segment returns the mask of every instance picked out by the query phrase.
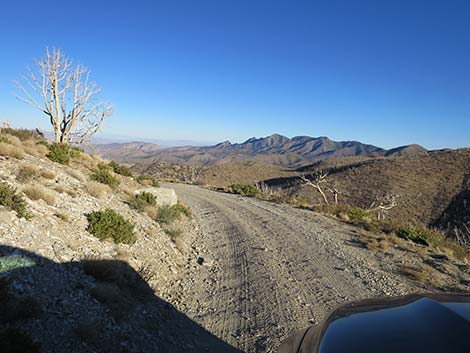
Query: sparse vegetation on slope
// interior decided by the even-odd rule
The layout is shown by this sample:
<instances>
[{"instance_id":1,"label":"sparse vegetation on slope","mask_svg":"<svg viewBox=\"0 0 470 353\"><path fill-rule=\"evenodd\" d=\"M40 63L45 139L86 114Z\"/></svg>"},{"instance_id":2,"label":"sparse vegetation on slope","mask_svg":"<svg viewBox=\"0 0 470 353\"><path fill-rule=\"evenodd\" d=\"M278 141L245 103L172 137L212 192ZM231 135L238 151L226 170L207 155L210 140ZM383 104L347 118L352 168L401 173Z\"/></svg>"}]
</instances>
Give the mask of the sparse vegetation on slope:
<instances>
[{"instance_id":1,"label":"sparse vegetation on slope","mask_svg":"<svg viewBox=\"0 0 470 353\"><path fill-rule=\"evenodd\" d=\"M91 176L91 179L98 182L109 186L114 189L118 186L120 182L119 181L112 173L109 167L103 164L99 164L98 167Z\"/></svg>"},{"instance_id":2,"label":"sparse vegetation on slope","mask_svg":"<svg viewBox=\"0 0 470 353\"><path fill-rule=\"evenodd\" d=\"M92 212L86 215L89 223L87 230L100 240L111 239L116 243L124 243L131 244L136 241L136 236L134 232L134 225L112 209L107 209L100 211Z\"/></svg>"},{"instance_id":3,"label":"sparse vegetation on slope","mask_svg":"<svg viewBox=\"0 0 470 353\"><path fill-rule=\"evenodd\" d=\"M133 196L129 202L132 207L141 212L144 212L147 208L152 207L156 207L157 203L156 197L152 194L147 192L141 192Z\"/></svg>"},{"instance_id":4,"label":"sparse vegetation on slope","mask_svg":"<svg viewBox=\"0 0 470 353\"><path fill-rule=\"evenodd\" d=\"M165 225L173 223L175 220L180 219L182 215L184 215L189 218L192 216L190 209L186 206L180 203L173 206L162 206L157 209L156 217L156 221L161 224L165 224Z\"/></svg>"},{"instance_id":5,"label":"sparse vegetation on slope","mask_svg":"<svg viewBox=\"0 0 470 353\"><path fill-rule=\"evenodd\" d=\"M9 210L15 211L18 217L29 218L30 214L27 209L27 205L22 196L17 193L15 189L4 183L0 183L0 204Z\"/></svg>"}]
</instances>

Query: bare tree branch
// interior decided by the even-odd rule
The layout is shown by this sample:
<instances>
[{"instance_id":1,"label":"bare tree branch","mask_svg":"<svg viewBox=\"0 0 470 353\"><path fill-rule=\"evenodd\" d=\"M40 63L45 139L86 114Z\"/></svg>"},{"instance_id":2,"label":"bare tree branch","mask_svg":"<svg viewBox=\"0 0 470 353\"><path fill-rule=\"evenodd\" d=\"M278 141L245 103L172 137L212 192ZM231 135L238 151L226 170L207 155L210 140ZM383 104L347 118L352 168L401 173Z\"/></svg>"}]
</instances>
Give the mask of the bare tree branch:
<instances>
[{"instance_id":1,"label":"bare tree branch","mask_svg":"<svg viewBox=\"0 0 470 353\"><path fill-rule=\"evenodd\" d=\"M79 64L72 68L73 62L58 49L47 50L44 57L36 61L35 69L28 68L28 74L22 77L22 82L15 83L19 93L16 97L21 101L35 107L48 116L55 136L55 142L80 144L88 140L99 130L103 123L112 113L112 107L108 103L96 102L97 95L102 91L90 79L90 71L85 67Z\"/></svg>"},{"instance_id":2,"label":"bare tree branch","mask_svg":"<svg viewBox=\"0 0 470 353\"><path fill-rule=\"evenodd\" d=\"M384 219L389 210L390 210L398 205L397 199L397 195L391 194L386 194L380 195L380 192L377 192L374 200L370 206L368 211L372 213L377 212L377 216L379 220Z\"/></svg>"},{"instance_id":3,"label":"bare tree branch","mask_svg":"<svg viewBox=\"0 0 470 353\"><path fill-rule=\"evenodd\" d=\"M325 172L321 170L319 171L318 171L314 174L312 179L307 179L304 175L300 176L300 178L304 183L304 184L312 187L316 189L322 195L324 202L329 206L329 202L322 188L322 184L326 183L327 182L326 177L328 176L328 172Z\"/></svg>"}]
</instances>

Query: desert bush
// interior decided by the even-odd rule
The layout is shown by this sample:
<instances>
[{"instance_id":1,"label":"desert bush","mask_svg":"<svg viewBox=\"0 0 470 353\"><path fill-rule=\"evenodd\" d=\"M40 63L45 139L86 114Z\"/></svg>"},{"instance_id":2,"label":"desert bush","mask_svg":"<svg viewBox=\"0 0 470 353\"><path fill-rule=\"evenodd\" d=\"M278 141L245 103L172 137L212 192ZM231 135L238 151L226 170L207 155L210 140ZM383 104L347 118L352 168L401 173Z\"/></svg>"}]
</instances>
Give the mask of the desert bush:
<instances>
[{"instance_id":1,"label":"desert bush","mask_svg":"<svg viewBox=\"0 0 470 353\"><path fill-rule=\"evenodd\" d=\"M347 215L351 223L366 223L371 221L372 217L372 215L367 211L360 208L354 207L347 209Z\"/></svg>"},{"instance_id":2,"label":"desert bush","mask_svg":"<svg viewBox=\"0 0 470 353\"><path fill-rule=\"evenodd\" d=\"M49 152L47 156L51 161L56 162L62 164L68 164L70 160L69 147L68 145L59 143L54 143L49 146Z\"/></svg>"},{"instance_id":3,"label":"desert bush","mask_svg":"<svg viewBox=\"0 0 470 353\"><path fill-rule=\"evenodd\" d=\"M146 192L142 192L135 195L130 199L129 203L132 207L141 212L144 212L147 208L152 206L156 206L157 202L156 198L153 194Z\"/></svg>"},{"instance_id":4,"label":"desert bush","mask_svg":"<svg viewBox=\"0 0 470 353\"><path fill-rule=\"evenodd\" d=\"M18 159L22 159L25 157L25 153L23 149L21 147L17 146L4 142L0 142L0 155L2 155L12 157Z\"/></svg>"},{"instance_id":5,"label":"desert bush","mask_svg":"<svg viewBox=\"0 0 470 353\"><path fill-rule=\"evenodd\" d=\"M180 219L182 215L189 217L191 217L191 213L190 209L186 206L180 203L172 206L163 206L159 207L156 217L156 221L161 224L172 224L175 220Z\"/></svg>"},{"instance_id":6,"label":"desert bush","mask_svg":"<svg viewBox=\"0 0 470 353\"><path fill-rule=\"evenodd\" d=\"M254 197L258 195L259 194L259 190L255 185L249 184L234 184L229 186L229 189L234 193L239 194L245 196Z\"/></svg>"},{"instance_id":7,"label":"desert bush","mask_svg":"<svg viewBox=\"0 0 470 353\"><path fill-rule=\"evenodd\" d=\"M33 185L25 188L23 191L31 200L41 200L45 201L48 205L54 205L56 201L56 199L55 194L51 191L39 185Z\"/></svg>"},{"instance_id":8,"label":"desert bush","mask_svg":"<svg viewBox=\"0 0 470 353\"><path fill-rule=\"evenodd\" d=\"M140 174L136 179L137 182L144 186L160 187L159 181L154 177L148 174L147 174L143 173L145 174Z\"/></svg>"},{"instance_id":9,"label":"desert bush","mask_svg":"<svg viewBox=\"0 0 470 353\"><path fill-rule=\"evenodd\" d=\"M9 210L14 210L19 218L24 218L29 219L31 216L27 209L27 205L25 201L21 195L17 194L16 190L4 183L0 183L0 205L4 206Z\"/></svg>"},{"instance_id":10,"label":"desert bush","mask_svg":"<svg viewBox=\"0 0 470 353\"><path fill-rule=\"evenodd\" d=\"M97 211L87 214L87 218L89 223L87 230L96 237L101 240L108 239L113 239L115 243L124 243L131 244L136 241L136 236L134 232L134 225L115 211L109 208L102 211Z\"/></svg>"},{"instance_id":11,"label":"desert bush","mask_svg":"<svg viewBox=\"0 0 470 353\"><path fill-rule=\"evenodd\" d=\"M127 166L119 164L113 161L111 161L108 165L114 172L115 173L123 176L132 177L133 175L131 171Z\"/></svg>"},{"instance_id":12,"label":"desert bush","mask_svg":"<svg viewBox=\"0 0 470 353\"><path fill-rule=\"evenodd\" d=\"M22 129L6 128L1 128L1 133L4 134L8 134L16 137L22 141L29 140L27 139L40 140L44 140L44 135L40 132L37 130Z\"/></svg>"},{"instance_id":13,"label":"desert bush","mask_svg":"<svg viewBox=\"0 0 470 353\"><path fill-rule=\"evenodd\" d=\"M21 182L26 182L34 178L39 176L40 172L39 168L35 166L31 165L24 165L18 169L16 176L16 179Z\"/></svg>"},{"instance_id":14,"label":"desert bush","mask_svg":"<svg viewBox=\"0 0 470 353\"><path fill-rule=\"evenodd\" d=\"M94 181L89 181L85 186L86 189L89 194L94 197L98 198L102 198L109 194L111 192L111 188L107 185Z\"/></svg>"},{"instance_id":15,"label":"desert bush","mask_svg":"<svg viewBox=\"0 0 470 353\"><path fill-rule=\"evenodd\" d=\"M100 183L105 184L109 186L114 189L118 186L120 182L119 181L112 173L108 167L102 164L99 164L98 167L90 177L91 177L91 179Z\"/></svg>"},{"instance_id":16,"label":"desert bush","mask_svg":"<svg viewBox=\"0 0 470 353\"><path fill-rule=\"evenodd\" d=\"M401 238L406 240L410 240L418 244L425 245L442 245L444 241L444 237L437 232L430 229L424 228L420 228L409 226L400 226L395 232L397 236Z\"/></svg>"},{"instance_id":17,"label":"desert bush","mask_svg":"<svg viewBox=\"0 0 470 353\"><path fill-rule=\"evenodd\" d=\"M61 143L46 144L50 152L47 155L48 158L53 161L62 164L69 164L71 158L75 158L79 157L82 152L82 150L76 147L67 144Z\"/></svg>"}]
</instances>

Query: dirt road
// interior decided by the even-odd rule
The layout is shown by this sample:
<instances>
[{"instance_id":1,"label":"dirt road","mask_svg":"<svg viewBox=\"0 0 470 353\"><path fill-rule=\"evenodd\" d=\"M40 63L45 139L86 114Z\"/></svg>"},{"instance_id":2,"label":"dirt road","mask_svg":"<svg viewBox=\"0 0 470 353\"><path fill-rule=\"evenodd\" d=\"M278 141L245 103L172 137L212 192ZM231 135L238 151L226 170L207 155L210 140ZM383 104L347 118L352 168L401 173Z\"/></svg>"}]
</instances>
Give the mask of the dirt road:
<instances>
[{"instance_id":1,"label":"dirt road","mask_svg":"<svg viewBox=\"0 0 470 353\"><path fill-rule=\"evenodd\" d=\"M323 216L309 211L249 198L206 190L195 186L172 184L180 199L192 208L197 233L191 245L193 249L204 261L202 265L194 266L189 278L185 280L185 313L220 339L245 352L276 352L279 343L293 331L319 321L332 309L344 302L372 296L404 294L410 290L407 284L387 270L386 261L355 243L357 236L355 229Z\"/></svg>"}]
</instances>

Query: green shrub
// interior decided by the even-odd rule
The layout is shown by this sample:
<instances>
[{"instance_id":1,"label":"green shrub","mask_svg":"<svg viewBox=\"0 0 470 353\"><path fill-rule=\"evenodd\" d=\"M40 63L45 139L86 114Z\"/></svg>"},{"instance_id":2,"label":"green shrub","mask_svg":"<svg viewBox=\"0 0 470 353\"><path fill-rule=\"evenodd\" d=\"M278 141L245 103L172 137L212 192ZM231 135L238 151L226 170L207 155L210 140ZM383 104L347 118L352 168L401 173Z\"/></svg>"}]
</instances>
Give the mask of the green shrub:
<instances>
[{"instance_id":1,"label":"green shrub","mask_svg":"<svg viewBox=\"0 0 470 353\"><path fill-rule=\"evenodd\" d=\"M76 158L80 157L81 153L85 152L81 149L75 146L70 146L69 151L70 157L75 158Z\"/></svg>"},{"instance_id":2,"label":"green shrub","mask_svg":"<svg viewBox=\"0 0 470 353\"><path fill-rule=\"evenodd\" d=\"M115 173L123 176L132 177L133 175L131 171L127 166L119 164L113 161L112 160L109 164L109 166Z\"/></svg>"},{"instance_id":3,"label":"green shrub","mask_svg":"<svg viewBox=\"0 0 470 353\"><path fill-rule=\"evenodd\" d=\"M23 217L24 218L29 219L31 216L27 209L27 205L25 201L22 196L17 194L16 190L4 183L0 183L0 204L10 210L14 210L19 218Z\"/></svg>"},{"instance_id":4,"label":"green shrub","mask_svg":"<svg viewBox=\"0 0 470 353\"><path fill-rule=\"evenodd\" d=\"M74 147L64 143L54 143L50 144L45 141L39 141L38 144L43 144L49 148L49 152L47 155L48 158L53 161L62 164L68 164L71 158L79 157L82 152L82 150L76 147Z\"/></svg>"},{"instance_id":5,"label":"green shrub","mask_svg":"<svg viewBox=\"0 0 470 353\"><path fill-rule=\"evenodd\" d=\"M10 143L9 139L5 136L1 136L0 134L0 142L6 143Z\"/></svg>"},{"instance_id":6,"label":"green shrub","mask_svg":"<svg viewBox=\"0 0 470 353\"><path fill-rule=\"evenodd\" d=\"M154 177L148 174L140 174L136 179L136 181L142 185L146 186L159 187L160 187L159 181Z\"/></svg>"},{"instance_id":7,"label":"green shrub","mask_svg":"<svg viewBox=\"0 0 470 353\"><path fill-rule=\"evenodd\" d=\"M361 223L369 221L372 219L372 215L367 211L360 208L354 208L349 208L347 212L350 222L355 223Z\"/></svg>"},{"instance_id":8,"label":"green shrub","mask_svg":"<svg viewBox=\"0 0 470 353\"><path fill-rule=\"evenodd\" d=\"M48 157L51 161L56 162L62 164L68 164L70 160L70 156L69 149L68 145L59 143L54 143L48 146L50 152L47 155L47 159Z\"/></svg>"},{"instance_id":9,"label":"green shrub","mask_svg":"<svg viewBox=\"0 0 470 353\"><path fill-rule=\"evenodd\" d=\"M146 192L141 192L141 193L134 195L134 197L129 202L131 206L141 212L145 211L148 207L155 206L156 206L156 198L153 194Z\"/></svg>"},{"instance_id":10,"label":"green shrub","mask_svg":"<svg viewBox=\"0 0 470 353\"><path fill-rule=\"evenodd\" d=\"M229 185L230 190L235 193L245 196L253 197L257 196L259 193L258 187L257 189L255 185L249 184L234 184L230 186Z\"/></svg>"},{"instance_id":11,"label":"green shrub","mask_svg":"<svg viewBox=\"0 0 470 353\"><path fill-rule=\"evenodd\" d=\"M7 128L1 128L1 133L8 134L16 137L23 141L26 140L30 139L37 140L44 140L44 135L38 130L21 129Z\"/></svg>"},{"instance_id":12,"label":"green shrub","mask_svg":"<svg viewBox=\"0 0 470 353\"><path fill-rule=\"evenodd\" d=\"M97 211L87 214L88 224L87 230L96 237L101 240L108 239L113 239L115 243L123 243L132 244L137 240L134 231L134 225L112 209L106 209L103 211Z\"/></svg>"},{"instance_id":13,"label":"green shrub","mask_svg":"<svg viewBox=\"0 0 470 353\"><path fill-rule=\"evenodd\" d=\"M110 170L106 165L100 164L98 167L91 176L90 176L92 180L108 185L112 188L116 188L120 183L118 179L112 174Z\"/></svg>"},{"instance_id":14,"label":"green shrub","mask_svg":"<svg viewBox=\"0 0 470 353\"><path fill-rule=\"evenodd\" d=\"M416 243L424 245L429 245L437 242L436 241L437 236L433 231L423 228L417 228L409 226L401 226L396 231L396 235L401 238L406 240L410 240Z\"/></svg>"},{"instance_id":15,"label":"green shrub","mask_svg":"<svg viewBox=\"0 0 470 353\"><path fill-rule=\"evenodd\" d=\"M171 224L176 220L181 218L181 214L191 218L191 213L190 209L186 206L182 204L178 203L178 204L171 206L163 206L159 208L157 213L156 220L159 224Z\"/></svg>"}]
</instances>

